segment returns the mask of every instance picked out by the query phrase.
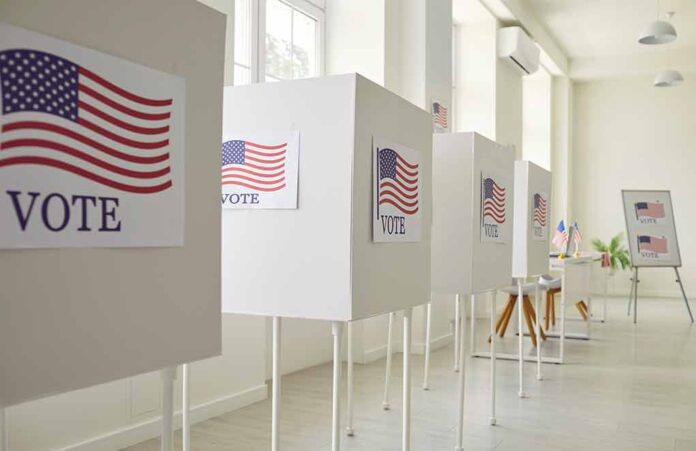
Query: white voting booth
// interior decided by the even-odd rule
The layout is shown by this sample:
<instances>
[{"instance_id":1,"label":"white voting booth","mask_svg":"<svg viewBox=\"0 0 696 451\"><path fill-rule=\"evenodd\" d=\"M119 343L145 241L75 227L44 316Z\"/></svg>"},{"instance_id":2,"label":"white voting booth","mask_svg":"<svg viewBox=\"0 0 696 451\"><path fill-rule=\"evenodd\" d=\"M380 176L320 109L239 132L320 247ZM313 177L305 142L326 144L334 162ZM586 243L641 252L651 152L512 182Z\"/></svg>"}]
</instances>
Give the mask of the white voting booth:
<instances>
[{"instance_id":1,"label":"white voting booth","mask_svg":"<svg viewBox=\"0 0 696 451\"><path fill-rule=\"evenodd\" d=\"M517 296L518 326L519 392L521 397L525 397L524 388L523 366L524 358L524 345L522 323L523 300L522 287L525 280L530 277L536 278L547 272L548 266L549 242L549 219L551 184L551 173L544 169L528 161L515 161L515 215L514 240L512 264L512 275L517 281L518 292ZM540 302L539 285L534 279L535 291L535 303L536 321L534 333L537 338L537 378L541 380Z\"/></svg>"},{"instance_id":2,"label":"white voting booth","mask_svg":"<svg viewBox=\"0 0 696 451\"><path fill-rule=\"evenodd\" d=\"M84 131L86 120L116 134L114 126L80 109L81 124L68 126L65 118L37 108L29 114L56 130L60 127L90 136L91 141L61 140L63 146L71 145L87 156L79 162L36 142L21 149L24 155L62 163L42 166L10 165L11 152L4 152L0 173L2 231L0 265L3 280L0 313L0 407L166 368L163 377L163 450L172 447L172 386L176 365L221 354L220 275L220 232L217 176L219 169L218 152L222 119L219 101L222 85L225 17L198 2L161 0L141 2L71 0L65 2L1 1L0 60L25 55L25 64L43 59L67 70L80 69L80 102L101 108L100 97L87 95L84 86L100 92L111 102L131 105L131 113L153 118L159 128L148 138L129 133L130 139L153 143L150 150L132 151L133 142L108 143L103 136ZM6 201L8 191L17 192L18 203L27 213L24 191L54 193L44 219L51 231L41 230L39 213L27 217L26 232L16 228L15 213ZM134 155L165 156L163 178L135 180L124 169L110 174L87 160L102 159L130 168L147 169L148 162ZM77 206L70 211L60 200L79 194L89 215L80 218ZM108 208L95 212L89 199L110 199ZM5 107L0 121L5 125L19 117ZM158 216L137 213L146 207L168 219L160 225ZM40 138L27 128L24 138ZM118 162L114 156L131 159L129 163ZM62 139L44 135L43 140Z\"/></svg>"},{"instance_id":3,"label":"white voting booth","mask_svg":"<svg viewBox=\"0 0 696 451\"><path fill-rule=\"evenodd\" d=\"M499 287L509 284L512 272L513 227L513 167L514 157L512 149L496 143L476 133L451 133L433 135L433 215L431 272L433 293L444 294L471 295L494 290ZM463 436L464 378L464 327L461 327L460 374L459 427L456 449L461 449ZM491 423L495 424L494 401L492 397ZM495 367L492 361L491 384L495 382ZM492 296L492 318L495 316L495 296ZM492 352L496 343L493 339Z\"/></svg>"},{"instance_id":4,"label":"white voting booth","mask_svg":"<svg viewBox=\"0 0 696 451\"><path fill-rule=\"evenodd\" d=\"M353 74L322 78L225 88L223 142L262 134L295 132L299 133L299 162L296 209L223 210L223 312L274 316L274 380L273 449L279 449L277 424L279 387L280 317L288 317L332 321L334 338L334 398L332 439L334 451L339 447L339 422L338 389L340 382L340 343L342 324L427 303L430 292L430 255L432 127L430 115L394 94L358 75ZM405 199L382 190L384 184L404 182L399 174L406 175ZM410 317L407 313L404 328L410 332ZM405 385L405 402L409 400L408 378ZM405 432L403 445L406 449L410 438Z\"/></svg>"}]
</instances>

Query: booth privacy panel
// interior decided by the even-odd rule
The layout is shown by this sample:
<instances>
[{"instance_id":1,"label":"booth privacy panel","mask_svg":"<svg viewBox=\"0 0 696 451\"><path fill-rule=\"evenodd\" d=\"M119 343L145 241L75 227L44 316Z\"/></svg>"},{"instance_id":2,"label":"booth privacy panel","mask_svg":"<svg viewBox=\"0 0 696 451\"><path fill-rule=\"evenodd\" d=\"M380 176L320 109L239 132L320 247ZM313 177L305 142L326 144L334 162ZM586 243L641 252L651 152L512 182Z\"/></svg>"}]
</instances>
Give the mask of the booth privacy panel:
<instances>
[{"instance_id":1,"label":"booth privacy panel","mask_svg":"<svg viewBox=\"0 0 696 451\"><path fill-rule=\"evenodd\" d=\"M549 258L549 213L551 198L551 173L529 161L515 161L515 174L514 239L512 272L514 277L519 278L540 275L548 272Z\"/></svg>"},{"instance_id":2,"label":"booth privacy panel","mask_svg":"<svg viewBox=\"0 0 696 451\"><path fill-rule=\"evenodd\" d=\"M226 138L262 131L298 131L300 135L298 208L285 210L223 210L223 308L225 312L342 321L358 319L425 303L429 292L430 183L431 127L429 115L396 95L356 74L226 88L223 131ZM421 153L423 195L422 199L423 225L421 242L411 243L373 243L373 142L375 138L400 144Z\"/></svg>"},{"instance_id":3,"label":"booth privacy panel","mask_svg":"<svg viewBox=\"0 0 696 451\"><path fill-rule=\"evenodd\" d=\"M144 2L133 0L67 0L59 2L13 0L0 3L2 21L183 78L186 86L184 172L185 231L183 247L103 249L105 248L0 250L0 272L2 280L0 318L0 404L9 405L221 354L220 274L219 173L219 148L225 24L224 16L196 2L161 0Z\"/></svg>"},{"instance_id":4,"label":"booth privacy panel","mask_svg":"<svg viewBox=\"0 0 696 451\"><path fill-rule=\"evenodd\" d=\"M476 133L435 134L433 145L433 217L432 254L432 283L434 292L446 294L459 293L463 294L485 292L511 283L513 212L513 151ZM486 179L493 179L503 194L496 201L501 208L496 226L497 239L485 238L485 194L482 190L486 183Z\"/></svg>"}]
</instances>

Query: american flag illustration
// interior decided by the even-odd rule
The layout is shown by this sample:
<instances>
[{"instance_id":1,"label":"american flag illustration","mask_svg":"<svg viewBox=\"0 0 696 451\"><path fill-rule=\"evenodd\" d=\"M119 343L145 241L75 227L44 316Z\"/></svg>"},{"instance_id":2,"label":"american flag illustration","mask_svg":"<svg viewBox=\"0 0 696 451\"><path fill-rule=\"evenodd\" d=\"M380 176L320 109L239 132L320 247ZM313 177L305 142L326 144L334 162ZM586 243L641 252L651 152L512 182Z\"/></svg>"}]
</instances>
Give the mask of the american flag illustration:
<instances>
[{"instance_id":1,"label":"american flag illustration","mask_svg":"<svg viewBox=\"0 0 696 451\"><path fill-rule=\"evenodd\" d=\"M567 243L568 239L568 232L566 231L565 224L563 220L561 220L558 225L552 239L552 243L558 248L560 248Z\"/></svg>"},{"instance_id":2,"label":"american flag illustration","mask_svg":"<svg viewBox=\"0 0 696 451\"><path fill-rule=\"evenodd\" d=\"M0 88L2 103L0 150L0 169L13 166L30 165L57 169L120 191L143 194L162 192L172 186L169 147L170 116L173 102L172 98L156 99L143 97L116 84L80 65L50 53L28 49L0 51Z\"/></svg>"},{"instance_id":3,"label":"american flag illustration","mask_svg":"<svg viewBox=\"0 0 696 451\"><path fill-rule=\"evenodd\" d=\"M482 209L483 207L483 217L489 217L498 224L504 223L506 218L506 189L498 185L492 178L488 177L483 181L484 199Z\"/></svg>"},{"instance_id":4,"label":"american flag illustration","mask_svg":"<svg viewBox=\"0 0 696 451\"><path fill-rule=\"evenodd\" d=\"M545 227L547 223L547 206L546 201L541 194L536 193L534 196L534 203L533 220L537 225L541 227Z\"/></svg>"},{"instance_id":5,"label":"american flag illustration","mask_svg":"<svg viewBox=\"0 0 696 451\"><path fill-rule=\"evenodd\" d=\"M647 251L656 253L661 254L668 252L667 239L664 237L659 237L644 235L638 235L638 247L639 251Z\"/></svg>"},{"instance_id":6,"label":"american flag illustration","mask_svg":"<svg viewBox=\"0 0 696 451\"><path fill-rule=\"evenodd\" d=\"M635 206L636 219L648 218L658 219L666 217L665 216L664 204L656 202L636 202Z\"/></svg>"},{"instance_id":7,"label":"american flag illustration","mask_svg":"<svg viewBox=\"0 0 696 451\"><path fill-rule=\"evenodd\" d=\"M393 206L405 215L413 215L417 213L419 209L418 191L419 185L419 164L410 163L395 151L388 148L378 149L378 170L379 178L378 201L378 205L388 204Z\"/></svg>"},{"instance_id":8,"label":"american flag illustration","mask_svg":"<svg viewBox=\"0 0 696 451\"><path fill-rule=\"evenodd\" d=\"M433 118L435 123L442 128L445 129L448 127L448 109L442 105L438 102L433 102Z\"/></svg>"},{"instance_id":9,"label":"american flag illustration","mask_svg":"<svg viewBox=\"0 0 696 451\"><path fill-rule=\"evenodd\" d=\"M232 140L222 143L222 185L234 185L264 192L271 192L280 190L286 186L286 175L285 164L287 148L287 143L275 145L267 145L241 140Z\"/></svg>"}]
</instances>

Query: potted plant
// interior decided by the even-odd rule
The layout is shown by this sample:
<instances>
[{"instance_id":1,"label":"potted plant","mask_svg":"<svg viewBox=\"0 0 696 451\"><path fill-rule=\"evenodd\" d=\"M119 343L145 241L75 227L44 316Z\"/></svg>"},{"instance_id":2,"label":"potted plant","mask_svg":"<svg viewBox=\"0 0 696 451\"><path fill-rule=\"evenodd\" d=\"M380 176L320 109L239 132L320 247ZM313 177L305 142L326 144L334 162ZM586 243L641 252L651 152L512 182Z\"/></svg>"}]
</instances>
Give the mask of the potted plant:
<instances>
[{"instance_id":1,"label":"potted plant","mask_svg":"<svg viewBox=\"0 0 696 451\"><path fill-rule=\"evenodd\" d=\"M610 273L613 276L617 269L625 270L626 268L630 267L630 262L628 249L623 244L623 233L619 233L611 239L609 243L605 243L599 239L594 239L591 244L596 251L606 254L609 263Z\"/></svg>"}]
</instances>

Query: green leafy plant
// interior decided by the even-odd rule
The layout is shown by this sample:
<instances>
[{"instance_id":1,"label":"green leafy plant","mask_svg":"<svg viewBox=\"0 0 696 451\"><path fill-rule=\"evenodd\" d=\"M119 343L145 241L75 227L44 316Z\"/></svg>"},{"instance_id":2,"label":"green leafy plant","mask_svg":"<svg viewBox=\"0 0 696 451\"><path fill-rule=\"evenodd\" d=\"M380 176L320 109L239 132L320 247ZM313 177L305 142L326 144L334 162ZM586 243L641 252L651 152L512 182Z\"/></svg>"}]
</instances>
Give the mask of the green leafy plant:
<instances>
[{"instance_id":1,"label":"green leafy plant","mask_svg":"<svg viewBox=\"0 0 696 451\"><path fill-rule=\"evenodd\" d=\"M620 267L621 271L627 269L630 265L629 253L626 247L623 246L623 233L619 233L611 239L608 244L598 239L592 240L592 245L596 251L608 254L609 258L610 266L612 273L616 271Z\"/></svg>"}]
</instances>

